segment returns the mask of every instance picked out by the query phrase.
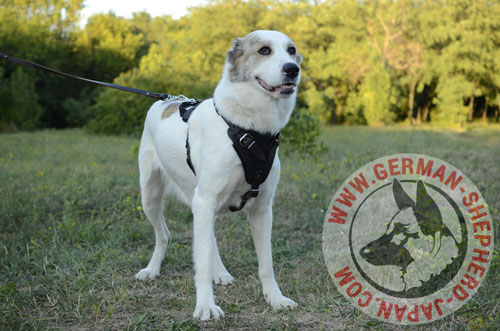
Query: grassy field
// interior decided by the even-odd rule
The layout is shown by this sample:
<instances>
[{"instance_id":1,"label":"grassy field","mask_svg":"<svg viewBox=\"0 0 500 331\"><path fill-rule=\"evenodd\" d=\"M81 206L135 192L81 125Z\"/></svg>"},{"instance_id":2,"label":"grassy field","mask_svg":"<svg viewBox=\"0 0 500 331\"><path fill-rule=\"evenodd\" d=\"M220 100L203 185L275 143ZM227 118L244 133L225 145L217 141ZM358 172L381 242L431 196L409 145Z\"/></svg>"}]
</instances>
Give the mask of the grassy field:
<instances>
[{"instance_id":1,"label":"grassy field","mask_svg":"<svg viewBox=\"0 0 500 331\"><path fill-rule=\"evenodd\" d=\"M403 129L376 129L360 127L332 127L326 129L323 138L330 150L316 161L292 155L285 156L286 146L281 150L282 174L274 207L273 252L276 276L283 293L299 303L297 310L274 313L263 298L257 275L257 265L248 224L242 213L220 219L215 227L222 258L236 282L230 287L215 286L216 301L227 314L221 321L198 322L191 319L195 298L191 253L192 219L190 211L174 199L166 199L166 220L172 236L160 276L154 281L138 282L132 276L149 261L154 245L154 232L141 210L136 157L138 140L130 138L91 136L79 130L8 134L0 134L0 329L142 330L147 329L175 330L188 329L319 330L372 328L377 329L401 329L369 318L345 301L329 278L323 259L321 239L325 210L338 187L354 170L373 159L394 153L409 152L425 154L445 160L463 171L476 185L489 203L495 226L497 247L499 243L500 197L500 130L481 128L461 133ZM478 293L455 314L421 328L446 330L465 329L496 329L500 324L500 256L497 248L489 273Z\"/></svg>"}]
</instances>

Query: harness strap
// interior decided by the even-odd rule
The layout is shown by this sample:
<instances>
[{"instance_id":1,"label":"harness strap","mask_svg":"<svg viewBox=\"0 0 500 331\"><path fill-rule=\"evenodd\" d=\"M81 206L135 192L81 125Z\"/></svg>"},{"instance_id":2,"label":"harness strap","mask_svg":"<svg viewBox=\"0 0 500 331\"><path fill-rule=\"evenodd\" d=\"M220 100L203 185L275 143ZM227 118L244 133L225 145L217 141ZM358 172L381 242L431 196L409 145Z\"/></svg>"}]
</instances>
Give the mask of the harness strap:
<instances>
[{"instance_id":1,"label":"harness strap","mask_svg":"<svg viewBox=\"0 0 500 331\"><path fill-rule=\"evenodd\" d=\"M251 185L251 188L241 196L241 201L239 206L230 206L229 210L233 212L242 210L248 201L252 198L256 198L260 192L259 187L267 178L271 170L280 140L280 132L273 134L263 134L253 130L244 129L226 120L219 112L214 102L215 112L225 121L228 126L227 134L233 143L233 147L241 161L243 168L246 182ZM184 122L188 123L189 118L193 112L202 101L188 101L182 103L179 107L179 112L181 117ZM194 174L196 174L191 158L188 132L186 136L186 162Z\"/></svg>"},{"instance_id":2,"label":"harness strap","mask_svg":"<svg viewBox=\"0 0 500 331\"><path fill-rule=\"evenodd\" d=\"M239 206L238 207L234 206L230 206L229 209L232 212L234 212L242 210L246 204L251 198L255 198L258 196L259 192L259 184L252 184L251 188L241 196L241 201ZM262 175L260 174L262 173L258 172L258 176ZM257 181L258 180L254 181L257 182Z\"/></svg>"},{"instance_id":3,"label":"harness strap","mask_svg":"<svg viewBox=\"0 0 500 331\"><path fill-rule=\"evenodd\" d=\"M242 147L247 149L260 161L266 161L266 154L255 141L252 135L246 131L235 125L226 121L229 127L228 134L231 139ZM237 139L233 139L233 137Z\"/></svg>"},{"instance_id":4,"label":"harness strap","mask_svg":"<svg viewBox=\"0 0 500 331\"><path fill-rule=\"evenodd\" d=\"M219 112L214 99L214 106L217 113L228 124L228 137L232 140L234 149L237 153L242 163L246 180L251 186L250 190L243 194L241 198L241 202L239 206L231 206L229 209L233 212L242 210L250 198L256 198L260 192L259 187L267 178L270 172L280 141L280 132L273 134L264 134L251 130L244 129L226 120Z\"/></svg>"},{"instance_id":5,"label":"harness strap","mask_svg":"<svg viewBox=\"0 0 500 331\"><path fill-rule=\"evenodd\" d=\"M189 118L193 112L199 105L202 101L197 100L195 101L187 101L180 104L179 108L179 112L181 117L183 121L187 123Z\"/></svg>"},{"instance_id":6,"label":"harness strap","mask_svg":"<svg viewBox=\"0 0 500 331\"><path fill-rule=\"evenodd\" d=\"M193 112L198 106L202 101L186 101L188 102L183 102L179 107L179 113L183 121L187 123L189 118ZM189 139L189 132L188 130L186 137L186 161L188 165L196 177L196 172L193 164L191 158Z\"/></svg>"},{"instance_id":7,"label":"harness strap","mask_svg":"<svg viewBox=\"0 0 500 331\"><path fill-rule=\"evenodd\" d=\"M196 177L196 172L194 168L194 166L191 159L190 149L189 138L189 133L187 133L186 138L186 161L188 165Z\"/></svg>"}]
</instances>

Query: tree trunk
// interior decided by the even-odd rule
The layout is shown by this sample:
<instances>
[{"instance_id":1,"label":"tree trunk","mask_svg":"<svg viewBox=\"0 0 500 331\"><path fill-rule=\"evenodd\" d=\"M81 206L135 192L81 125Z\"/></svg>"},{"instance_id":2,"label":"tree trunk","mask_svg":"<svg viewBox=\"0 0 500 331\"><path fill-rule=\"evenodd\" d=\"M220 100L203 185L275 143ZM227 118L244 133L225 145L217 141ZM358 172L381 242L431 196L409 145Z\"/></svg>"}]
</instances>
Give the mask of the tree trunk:
<instances>
[{"instance_id":1,"label":"tree trunk","mask_svg":"<svg viewBox=\"0 0 500 331\"><path fill-rule=\"evenodd\" d=\"M474 95L472 95L470 101L469 106L469 110L468 121L471 122L472 122L473 118L474 110Z\"/></svg>"},{"instance_id":2,"label":"tree trunk","mask_svg":"<svg viewBox=\"0 0 500 331\"><path fill-rule=\"evenodd\" d=\"M422 114L421 109L422 111L421 107L418 107L417 109L417 113L416 122L419 124L423 123L422 122Z\"/></svg>"},{"instance_id":3,"label":"tree trunk","mask_svg":"<svg viewBox=\"0 0 500 331\"><path fill-rule=\"evenodd\" d=\"M415 89L416 85L415 83L411 83L409 87L409 97L408 112L408 116L411 126L413 123L413 113L414 107Z\"/></svg>"},{"instance_id":4,"label":"tree trunk","mask_svg":"<svg viewBox=\"0 0 500 331\"><path fill-rule=\"evenodd\" d=\"M488 98L486 95L485 100L485 104L483 109L482 118L483 122L486 122L487 120L487 116L488 102Z\"/></svg>"},{"instance_id":5,"label":"tree trunk","mask_svg":"<svg viewBox=\"0 0 500 331\"><path fill-rule=\"evenodd\" d=\"M331 105L331 111L330 124L338 124L338 121L336 112L337 106L335 100L332 100Z\"/></svg>"},{"instance_id":6,"label":"tree trunk","mask_svg":"<svg viewBox=\"0 0 500 331\"><path fill-rule=\"evenodd\" d=\"M428 104L424 107L424 111L422 116L422 120L424 123L427 122L428 118L430 105Z\"/></svg>"}]
</instances>

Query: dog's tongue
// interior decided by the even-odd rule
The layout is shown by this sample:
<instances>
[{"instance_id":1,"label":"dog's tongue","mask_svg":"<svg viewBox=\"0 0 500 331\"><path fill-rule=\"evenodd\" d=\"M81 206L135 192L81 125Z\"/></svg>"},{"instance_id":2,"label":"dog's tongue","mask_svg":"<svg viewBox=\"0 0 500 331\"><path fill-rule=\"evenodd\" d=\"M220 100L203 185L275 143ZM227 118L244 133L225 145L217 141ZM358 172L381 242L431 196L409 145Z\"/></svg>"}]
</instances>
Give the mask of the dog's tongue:
<instances>
[{"instance_id":1,"label":"dog's tongue","mask_svg":"<svg viewBox=\"0 0 500 331\"><path fill-rule=\"evenodd\" d=\"M275 87L273 87L269 85L264 81L262 79L258 79L259 83L266 89L273 92L275 91Z\"/></svg>"}]
</instances>

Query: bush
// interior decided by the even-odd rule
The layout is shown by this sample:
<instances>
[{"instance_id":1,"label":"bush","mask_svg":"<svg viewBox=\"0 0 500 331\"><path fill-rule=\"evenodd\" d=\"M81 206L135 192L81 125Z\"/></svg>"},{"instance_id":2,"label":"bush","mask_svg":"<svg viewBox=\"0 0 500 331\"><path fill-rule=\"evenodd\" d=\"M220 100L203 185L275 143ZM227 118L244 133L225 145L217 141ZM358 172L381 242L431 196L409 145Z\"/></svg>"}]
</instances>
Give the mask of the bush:
<instances>
[{"instance_id":1,"label":"bush","mask_svg":"<svg viewBox=\"0 0 500 331\"><path fill-rule=\"evenodd\" d=\"M283 147L285 153L288 154L292 152L304 155L315 156L327 150L323 143L319 141L319 137L322 131L321 127L321 123L319 119L309 114L305 108L297 108L292 114L289 122L285 128L281 132L282 142L281 146Z\"/></svg>"},{"instance_id":2,"label":"bush","mask_svg":"<svg viewBox=\"0 0 500 331\"><path fill-rule=\"evenodd\" d=\"M143 126L147 110L154 101L146 97L109 88L102 90L95 100L96 102L91 108L91 113L92 119L87 127L91 132L96 133L110 135L132 135L139 136ZM136 70L121 75L113 81L118 85L133 86L137 88L150 90L146 84L139 84L136 75Z\"/></svg>"},{"instance_id":3,"label":"bush","mask_svg":"<svg viewBox=\"0 0 500 331\"><path fill-rule=\"evenodd\" d=\"M22 67L16 67L8 79L2 79L0 82L0 105L2 109L0 113L0 129L10 128L10 130L28 130L35 129L39 124L43 111L38 101L38 96L35 91L35 78L32 72L28 70L25 71ZM0 67L0 77L3 77L3 71Z\"/></svg>"}]
</instances>

